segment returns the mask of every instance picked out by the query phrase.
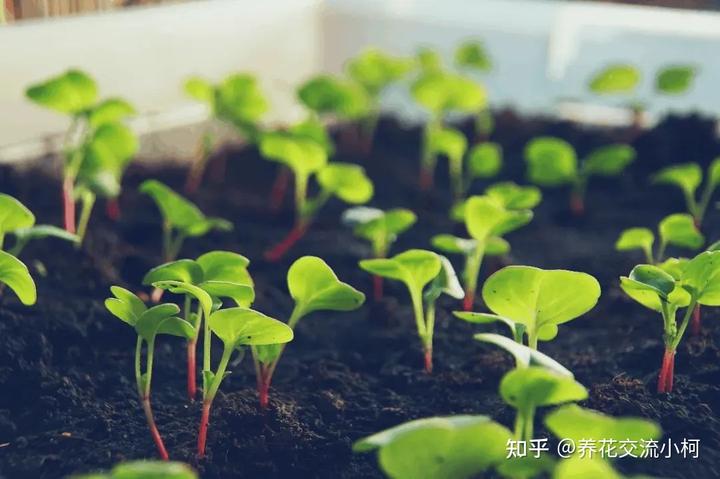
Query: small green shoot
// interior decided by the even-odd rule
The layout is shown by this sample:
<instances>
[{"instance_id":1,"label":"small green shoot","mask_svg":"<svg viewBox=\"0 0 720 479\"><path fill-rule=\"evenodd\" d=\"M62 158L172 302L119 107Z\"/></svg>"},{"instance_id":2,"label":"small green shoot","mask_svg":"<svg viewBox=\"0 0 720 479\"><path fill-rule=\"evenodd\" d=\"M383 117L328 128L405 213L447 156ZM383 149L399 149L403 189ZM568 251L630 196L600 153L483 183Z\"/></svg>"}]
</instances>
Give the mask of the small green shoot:
<instances>
[{"instance_id":1,"label":"small green shoot","mask_svg":"<svg viewBox=\"0 0 720 479\"><path fill-rule=\"evenodd\" d=\"M688 214L677 213L668 216L661 221L658 226L659 244L655 253L653 251L655 236L649 228L635 227L624 230L616 242L615 249L619 251L641 250L644 254L646 263L657 265L663 262L667 246L673 246L697 251L704 243L705 239L695 224L693 217Z\"/></svg>"},{"instance_id":2,"label":"small green shoot","mask_svg":"<svg viewBox=\"0 0 720 479\"><path fill-rule=\"evenodd\" d=\"M639 84L641 77L640 71L632 65L624 64L611 64L596 73L591 79L589 83L589 89L594 93L600 95L628 95L633 93Z\"/></svg>"},{"instance_id":3,"label":"small green shoot","mask_svg":"<svg viewBox=\"0 0 720 479\"><path fill-rule=\"evenodd\" d=\"M455 52L455 64L459 69L471 72L487 73L491 71L493 66L492 61L483 43L478 40L469 40L459 45ZM485 139L489 137L494 129L494 120L491 111L487 108L483 108L477 115L475 121L475 129L481 139Z\"/></svg>"},{"instance_id":4,"label":"small green shoot","mask_svg":"<svg viewBox=\"0 0 720 479\"><path fill-rule=\"evenodd\" d=\"M70 476L70 479L198 479L198 474L187 465L179 462L165 461L140 460L138 461L130 461L121 463L115 466L108 472L102 472Z\"/></svg>"},{"instance_id":5,"label":"small green shoot","mask_svg":"<svg viewBox=\"0 0 720 479\"><path fill-rule=\"evenodd\" d=\"M339 280L333 271L322 259L312 256L304 256L295 261L288 270L287 283L290 294L295 303L286 327L293 331L301 319L313 312L320 311L351 311L360 307L365 302L365 296L350 285ZM252 351L256 374L259 400L261 408L266 408L269 400L268 394L273 375L283 353L286 344L272 343L267 343L263 346L253 346Z\"/></svg>"},{"instance_id":6,"label":"small green shoot","mask_svg":"<svg viewBox=\"0 0 720 479\"><path fill-rule=\"evenodd\" d=\"M705 177L705 185L699 198L696 193L698 188L703 181L703 176L702 171L699 165L695 163L689 163L674 165L663 169L653 176L652 181L657 184L666 184L675 186L681 190L685 200L687 212L692 215L695 220L697 227L700 228L709 203L715 190L720 182L720 158L716 158L709 166Z\"/></svg>"},{"instance_id":7,"label":"small green shoot","mask_svg":"<svg viewBox=\"0 0 720 479\"><path fill-rule=\"evenodd\" d=\"M17 296L24 305L29 306L35 304L37 297L36 287L26 265L14 256L9 253L0 250L0 295L2 292L2 285L7 285Z\"/></svg>"},{"instance_id":8,"label":"small green shoot","mask_svg":"<svg viewBox=\"0 0 720 479\"><path fill-rule=\"evenodd\" d=\"M297 92L298 98L303 105L321 119L329 119L356 120L367 116L371 109L371 100L363 86L353 81L329 75L317 75L301 85Z\"/></svg>"},{"instance_id":9,"label":"small green shoot","mask_svg":"<svg viewBox=\"0 0 720 479\"><path fill-rule=\"evenodd\" d=\"M463 198L465 189L464 168L464 160L468 145L467 140L461 131L451 128L439 126L433 126L428 130L426 140L427 153L436 159L440 154L448 159L451 187L455 200L459 201Z\"/></svg>"},{"instance_id":10,"label":"small green shoot","mask_svg":"<svg viewBox=\"0 0 720 479\"><path fill-rule=\"evenodd\" d=\"M656 76L655 87L656 91L661 94L674 96L686 93L692 87L698 69L690 65L673 65L665 67L658 72Z\"/></svg>"}]
</instances>

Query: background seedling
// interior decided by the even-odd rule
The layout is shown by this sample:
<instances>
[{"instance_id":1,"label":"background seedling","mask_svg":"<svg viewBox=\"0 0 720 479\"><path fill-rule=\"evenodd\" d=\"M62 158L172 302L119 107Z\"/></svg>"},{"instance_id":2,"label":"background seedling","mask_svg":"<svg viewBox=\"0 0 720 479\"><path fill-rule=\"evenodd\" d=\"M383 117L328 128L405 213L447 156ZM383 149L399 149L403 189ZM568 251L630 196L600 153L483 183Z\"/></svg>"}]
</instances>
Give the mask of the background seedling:
<instances>
[{"instance_id":1,"label":"background seedling","mask_svg":"<svg viewBox=\"0 0 720 479\"><path fill-rule=\"evenodd\" d=\"M641 73L634 65L619 63L614 63L607 66L595 73L590 80L588 86L590 91L594 94L600 96L615 96L624 97L633 114L631 132L629 136L631 140L635 138L642 127L642 122L644 107L637 101L632 102L632 98L641 80Z\"/></svg>"},{"instance_id":2,"label":"background seedling","mask_svg":"<svg viewBox=\"0 0 720 479\"><path fill-rule=\"evenodd\" d=\"M371 100L363 86L354 81L329 75L319 75L310 79L298 88L297 95L298 99L304 106L321 120L339 120L354 121L367 116L372 110Z\"/></svg>"},{"instance_id":3,"label":"background seedling","mask_svg":"<svg viewBox=\"0 0 720 479\"><path fill-rule=\"evenodd\" d=\"M64 73L41 83L30 86L26 91L26 96L34 103L70 117L71 124L65 136L63 147L64 162L63 171L63 201L65 229L70 233L77 233L82 242L96 197L101 196L114 200L119 195L122 175L127 165L138 149L138 141L134 134L123 124L123 120L135 113L134 108L123 99L113 97L98 102L98 90L95 81L87 74L78 70L69 70ZM76 225L75 203L78 198L82 203L82 213Z\"/></svg>"},{"instance_id":4,"label":"background seedling","mask_svg":"<svg viewBox=\"0 0 720 479\"><path fill-rule=\"evenodd\" d=\"M383 211L379 209L359 206L348 209L343 215L343 221L352 227L355 235L370 242L373 258L386 258L390 248L400 234L404 232L415 224L417 217L412 211L400 208ZM374 284L374 299L378 301L382 299L383 293L382 276L373 276Z\"/></svg>"},{"instance_id":5,"label":"background seedling","mask_svg":"<svg viewBox=\"0 0 720 479\"><path fill-rule=\"evenodd\" d=\"M443 293L458 299L463 298L463 292L450 262L442 256L430 251L415 249L411 249L388 259L373 259L360 261L359 265L363 269L373 274L403 282L408 289L412 304L417 330L423 346L425 371L431 374L433 365L432 359L435 316L435 301Z\"/></svg>"},{"instance_id":6,"label":"background seedling","mask_svg":"<svg viewBox=\"0 0 720 479\"><path fill-rule=\"evenodd\" d=\"M135 375L138 394L154 441L160 457L167 461L169 457L160 434L155 423L150 402L150 396L156 335L165 334L189 339L194 336L194 327L188 322L176 317L180 310L175 304L160 304L148 309L138 297L126 289L114 285L111 290L114 297L106 299L105 306L113 315L134 328L137 334L135 353ZM143 345L146 345L146 363L145 372L142 372L142 355Z\"/></svg>"},{"instance_id":7,"label":"background seedling","mask_svg":"<svg viewBox=\"0 0 720 479\"><path fill-rule=\"evenodd\" d=\"M454 60L457 67L462 70L486 74L492 70L492 61L483 43L478 40L469 40L459 45L455 52ZM481 141L488 138L494 129L494 120L491 111L487 108L483 108L477 115L475 121L475 129Z\"/></svg>"},{"instance_id":8,"label":"background seedling","mask_svg":"<svg viewBox=\"0 0 720 479\"><path fill-rule=\"evenodd\" d=\"M655 89L658 93L671 96L686 93L693 85L697 71L695 67L691 65L672 65L663 68L656 74Z\"/></svg>"},{"instance_id":9,"label":"background seedling","mask_svg":"<svg viewBox=\"0 0 720 479\"><path fill-rule=\"evenodd\" d=\"M312 256L304 256L294 262L288 271L287 280L288 289L295 304L287 324L290 329L294 330L300 319L315 311L351 311L360 307L365 302L365 296L350 285L340 281L332 270L322 259ZM256 372L259 401L262 408L266 408L268 404L268 395L273 375L285 348L284 344L266 343L265 347L260 345L252 347L252 351Z\"/></svg>"},{"instance_id":10,"label":"background seedling","mask_svg":"<svg viewBox=\"0 0 720 479\"><path fill-rule=\"evenodd\" d=\"M465 190L464 167L464 160L468 145L467 140L461 131L451 128L440 126L434 126L428 130L426 139L428 154L435 158L439 155L443 155L448 159L449 165L449 174L454 200L459 201L463 198Z\"/></svg>"},{"instance_id":11,"label":"background seedling","mask_svg":"<svg viewBox=\"0 0 720 479\"><path fill-rule=\"evenodd\" d=\"M700 228L709 203L715 190L720 182L720 158L713 161L708 168L705 179L705 185L699 199L696 199L696 192L703 180L703 176L702 171L699 165L695 163L688 163L671 166L660 171L654 175L652 181L657 184L669 184L678 187L682 192L685 200L687 212L692 215L698 228Z\"/></svg>"},{"instance_id":12,"label":"background seedling","mask_svg":"<svg viewBox=\"0 0 720 479\"><path fill-rule=\"evenodd\" d=\"M252 74L235 73L228 76L216 85L199 77L192 77L185 82L184 89L189 96L207 105L212 118L231 125L237 130L245 141L252 143L257 142L259 131L259 123L263 116L269 110L269 104L256 79ZM194 193L200 185L208 161L215 147L215 140L210 132L206 131L201 140L196 157L188 173L185 185L185 193Z\"/></svg>"},{"instance_id":13,"label":"background seedling","mask_svg":"<svg viewBox=\"0 0 720 479\"><path fill-rule=\"evenodd\" d=\"M619 175L635 158L635 151L631 146L623 144L616 144L597 148L584 158L579 167L575 150L569 143L562 139L551 137L538 137L529 142L525 149L525 157L528 167L527 175L529 181L544 187L553 187L563 185L571 185L570 207L572 212L578 215L584 213L587 183L590 177L595 176L611 177Z\"/></svg>"},{"instance_id":14,"label":"background seedling","mask_svg":"<svg viewBox=\"0 0 720 479\"><path fill-rule=\"evenodd\" d=\"M619 251L642 250L647 263L658 265L663 262L667 245L694 250L699 249L705 241L704 237L697 227L692 216L678 213L666 217L658 224L658 230L660 241L655 255L653 251L655 236L651 230L647 228L635 227L624 230L616 242L615 249Z\"/></svg>"},{"instance_id":15,"label":"background seedling","mask_svg":"<svg viewBox=\"0 0 720 479\"><path fill-rule=\"evenodd\" d=\"M0 298L2 298L2 285L7 285L17 296L23 304L29 306L35 304L37 298L36 287L26 265L14 256L10 254L0 250Z\"/></svg>"},{"instance_id":16,"label":"background seedling","mask_svg":"<svg viewBox=\"0 0 720 479\"><path fill-rule=\"evenodd\" d=\"M467 191L475 179L488 179L497 176L503 164L503 155L502 148L499 144L491 142L484 142L471 147L467 156L467 167L464 174L465 178L464 191Z\"/></svg>"},{"instance_id":17,"label":"background seedling","mask_svg":"<svg viewBox=\"0 0 720 479\"><path fill-rule=\"evenodd\" d=\"M131 461L121 463L113 467L112 471L86 474L71 477L71 479L179 479L198 479L197 474L188 465L178 462L166 461L150 461L142 460L140 461Z\"/></svg>"}]
</instances>

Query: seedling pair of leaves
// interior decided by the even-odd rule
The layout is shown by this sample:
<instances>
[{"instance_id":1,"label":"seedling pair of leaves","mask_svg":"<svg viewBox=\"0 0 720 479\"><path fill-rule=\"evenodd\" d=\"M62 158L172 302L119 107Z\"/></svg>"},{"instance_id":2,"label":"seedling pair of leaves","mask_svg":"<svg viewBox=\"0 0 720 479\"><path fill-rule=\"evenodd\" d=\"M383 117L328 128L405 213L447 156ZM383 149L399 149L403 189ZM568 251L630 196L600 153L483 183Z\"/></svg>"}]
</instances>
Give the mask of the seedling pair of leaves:
<instances>
[{"instance_id":1,"label":"seedling pair of leaves","mask_svg":"<svg viewBox=\"0 0 720 479\"><path fill-rule=\"evenodd\" d=\"M571 186L570 207L572 212L578 215L583 214L585 207L585 197L588 181L592 176L611 177L620 175L628 165L635 160L635 151L631 146L623 144L615 144L602 147L594 150L578 165L577 155L573 147L567 141L553 137L538 137L529 142L526 146L524 156L528 166L527 175L529 181L543 187L553 187L565 185Z\"/></svg>"},{"instance_id":2,"label":"seedling pair of leaves","mask_svg":"<svg viewBox=\"0 0 720 479\"><path fill-rule=\"evenodd\" d=\"M708 168L705 177L705 185L699 198L697 196L697 190L703 181L703 174L699 165L695 163L688 163L671 166L660 171L653 176L653 182L657 184L666 184L675 186L681 190L685 200L687 212L693 217L698 228L701 226L705 214L713 194L720 182L720 158L713 161Z\"/></svg>"},{"instance_id":3,"label":"seedling pair of leaves","mask_svg":"<svg viewBox=\"0 0 720 479\"><path fill-rule=\"evenodd\" d=\"M492 60L483 43L478 40L468 40L458 46L455 52L454 61L458 69L472 73L481 73L485 74L491 71L493 66ZM494 129L494 120L491 111L486 107L477 114L475 120L475 130L481 139L486 139L491 135Z\"/></svg>"},{"instance_id":4,"label":"seedling pair of leaves","mask_svg":"<svg viewBox=\"0 0 720 479\"><path fill-rule=\"evenodd\" d=\"M448 259L431 251L412 249L386 259L374 259L362 260L359 264L362 269L375 275L403 282L406 286L409 292L418 334L421 341L424 353L425 372L431 373L433 365L433 339L435 319L435 303L443 293L460 300L464 294L451 264Z\"/></svg>"},{"instance_id":5,"label":"seedling pair of leaves","mask_svg":"<svg viewBox=\"0 0 720 479\"><path fill-rule=\"evenodd\" d=\"M244 140L252 143L257 142L260 128L259 123L269 108L269 104L256 78L251 74L233 73L216 84L198 77L193 77L187 80L184 85L184 90L190 97L207 105L212 118L231 125L238 131ZM194 193L201 183L207 163L215 148L215 140L210 132L206 132L202 137L197 156L188 173L185 188L186 193Z\"/></svg>"},{"instance_id":6,"label":"seedling pair of leaves","mask_svg":"<svg viewBox=\"0 0 720 479\"><path fill-rule=\"evenodd\" d=\"M622 232L615 245L617 251L641 250L644 254L647 264L661 265L663 263L667 246L671 246L694 250L699 249L705 242L704 237L697 227L694 219L691 215L678 213L667 216L659 223L658 228L659 244L655 253L653 250L656 235L648 228L636 227L627 229Z\"/></svg>"},{"instance_id":7,"label":"seedling pair of leaves","mask_svg":"<svg viewBox=\"0 0 720 479\"><path fill-rule=\"evenodd\" d=\"M360 307L365 302L365 295L349 285L339 280L331 268L322 259L312 256L304 256L295 261L288 270L287 279L288 290L295 304L286 326L293 331L301 319L314 312L323 311L351 311ZM269 400L269 390L273 376L285 348L285 344L279 341L273 344L257 345L252 347L252 352L256 373L259 401L262 408L266 408Z\"/></svg>"},{"instance_id":8,"label":"seedling pair of leaves","mask_svg":"<svg viewBox=\"0 0 720 479\"><path fill-rule=\"evenodd\" d=\"M29 99L39 105L68 116L71 120L71 125L66 133L63 148L64 159L63 178L63 201L65 229L70 233L77 233L80 245L84 237L94 204L98 196L115 201L120 193L122 176L128 164L138 149L138 139L124 123L125 119L135 114L134 108L126 101L120 98L108 98L99 102L97 85L93 79L85 73L78 70L70 70L62 74L28 88L25 93ZM75 202L79 199L82 204L81 213L76 225Z\"/></svg>"},{"instance_id":9,"label":"seedling pair of leaves","mask_svg":"<svg viewBox=\"0 0 720 479\"><path fill-rule=\"evenodd\" d=\"M273 132L263 135L260 144L260 149L263 156L286 166L293 172L295 183L295 225L286 238L266 253L266 258L272 261L277 261L302 237L322 206L331 198L335 197L349 204L363 204L371 199L374 191L373 184L362 167L354 164L334 162L328 163L327 150L315 140L289 132ZM308 187L311 176L315 177L320 191L313 197L308 196Z\"/></svg>"},{"instance_id":10,"label":"seedling pair of leaves","mask_svg":"<svg viewBox=\"0 0 720 479\"><path fill-rule=\"evenodd\" d=\"M485 255L497 256L506 254L510 249L509 245L502 236L527 224L532 220L533 214L530 209L511 209L505 206L507 203L497 197L488 195L470 197L463 205L462 213L470 238L461 238L448 234L438 235L432 238L433 247L448 254L459 254L464 256L465 262L462 275L464 288L464 310L471 310L474 302L481 265Z\"/></svg>"},{"instance_id":11,"label":"seedling pair of leaves","mask_svg":"<svg viewBox=\"0 0 720 479\"><path fill-rule=\"evenodd\" d=\"M629 297L647 308L660 313L663 321L663 339L665 350L658 382L658 393L672 392L674 377L674 366L676 351L684 335L693 312L697 305L716 306L720 305L720 251L706 251L685 262L677 262L675 266L662 268L654 265L637 265L627 277L620 277L621 287ZM686 308L678 325L677 312L682 308Z\"/></svg>"},{"instance_id":12,"label":"seedling pair of leaves","mask_svg":"<svg viewBox=\"0 0 720 479\"><path fill-rule=\"evenodd\" d=\"M120 463L112 468L109 472L99 472L72 476L71 479L176 479L198 479L198 474L187 465L179 462L166 461L139 460Z\"/></svg>"}]
</instances>

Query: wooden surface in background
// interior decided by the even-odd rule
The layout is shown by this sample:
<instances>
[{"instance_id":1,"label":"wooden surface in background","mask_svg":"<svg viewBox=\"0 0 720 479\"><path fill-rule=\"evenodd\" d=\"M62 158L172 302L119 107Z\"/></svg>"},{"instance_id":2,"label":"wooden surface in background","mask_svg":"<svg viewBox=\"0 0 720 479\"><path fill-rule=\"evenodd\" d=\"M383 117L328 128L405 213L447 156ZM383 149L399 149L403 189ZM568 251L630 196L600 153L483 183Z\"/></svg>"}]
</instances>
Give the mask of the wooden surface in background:
<instances>
[{"instance_id":1,"label":"wooden surface in background","mask_svg":"<svg viewBox=\"0 0 720 479\"><path fill-rule=\"evenodd\" d=\"M1 0L4 4L7 23L27 19L63 16L91 12L104 11L113 9L139 5L167 3L178 0Z\"/></svg>"}]
</instances>

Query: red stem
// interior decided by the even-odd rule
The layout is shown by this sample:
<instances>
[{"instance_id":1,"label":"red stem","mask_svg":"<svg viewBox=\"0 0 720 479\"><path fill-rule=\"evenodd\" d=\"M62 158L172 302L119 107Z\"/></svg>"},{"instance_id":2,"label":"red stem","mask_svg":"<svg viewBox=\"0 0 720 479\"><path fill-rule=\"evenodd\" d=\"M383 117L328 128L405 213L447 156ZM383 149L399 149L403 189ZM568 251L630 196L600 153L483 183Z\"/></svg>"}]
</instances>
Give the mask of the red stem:
<instances>
[{"instance_id":1,"label":"red stem","mask_svg":"<svg viewBox=\"0 0 720 479\"><path fill-rule=\"evenodd\" d=\"M307 225L301 223L295 226L283 240L272 248L266 251L264 256L268 261L275 262L280 260L297 241L303 237L307 230Z\"/></svg>"},{"instance_id":2,"label":"red stem","mask_svg":"<svg viewBox=\"0 0 720 479\"><path fill-rule=\"evenodd\" d=\"M157 448L158 453L162 460L167 461L169 457L160 434L155 423L150 403L149 395L142 398L142 404L146 417L147 422L154 442Z\"/></svg>"},{"instance_id":3,"label":"red stem","mask_svg":"<svg viewBox=\"0 0 720 479\"><path fill-rule=\"evenodd\" d=\"M668 348L666 348L664 353L661 370L659 374L657 391L660 393L668 393L672 391L674 379L674 369L675 351Z\"/></svg>"},{"instance_id":4,"label":"red stem","mask_svg":"<svg viewBox=\"0 0 720 479\"><path fill-rule=\"evenodd\" d=\"M433 363L432 348L429 348L424 351L424 365L425 371L426 373L431 374L433 369Z\"/></svg>"},{"instance_id":5,"label":"red stem","mask_svg":"<svg viewBox=\"0 0 720 479\"><path fill-rule=\"evenodd\" d=\"M579 193L573 192L570 198L570 209L574 216L583 216L585 211L585 206L584 199Z\"/></svg>"},{"instance_id":6,"label":"red stem","mask_svg":"<svg viewBox=\"0 0 720 479\"><path fill-rule=\"evenodd\" d=\"M277 174L272 187L270 197L270 210L276 213L281 207L289 185L291 177L291 171L286 167L282 165Z\"/></svg>"},{"instance_id":7,"label":"red stem","mask_svg":"<svg viewBox=\"0 0 720 479\"><path fill-rule=\"evenodd\" d=\"M269 390L271 382L272 377L267 366L261 364L260 369L260 373L257 378L257 388L260 407L264 410L268 408L269 402Z\"/></svg>"},{"instance_id":8,"label":"red stem","mask_svg":"<svg viewBox=\"0 0 720 479\"><path fill-rule=\"evenodd\" d=\"M691 323L691 334L694 336L699 336L701 333L701 309L700 304L697 304L693 312L693 315Z\"/></svg>"},{"instance_id":9,"label":"red stem","mask_svg":"<svg viewBox=\"0 0 720 479\"><path fill-rule=\"evenodd\" d=\"M383 279L381 276L375 275L373 277L373 296L375 301L378 302L382 300L383 296Z\"/></svg>"},{"instance_id":10,"label":"red stem","mask_svg":"<svg viewBox=\"0 0 720 479\"><path fill-rule=\"evenodd\" d=\"M164 293L164 290L159 288L154 288L151 294L151 301L156 304L160 302Z\"/></svg>"},{"instance_id":11,"label":"red stem","mask_svg":"<svg viewBox=\"0 0 720 479\"><path fill-rule=\"evenodd\" d=\"M197 341L193 340L187 342L187 391L189 400L193 402L197 394L196 369L196 349Z\"/></svg>"},{"instance_id":12,"label":"red stem","mask_svg":"<svg viewBox=\"0 0 720 479\"><path fill-rule=\"evenodd\" d=\"M62 195L64 214L64 225L65 229L68 233L75 234L76 230L75 213L74 186L72 178L65 178L63 182L63 190Z\"/></svg>"},{"instance_id":13,"label":"red stem","mask_svg":"<svg viewBox=\"0 0 720 479\"><path fill-rule=\"evenodd\" d=\"M198 435L197 452L198 458L204 458L206 446L207 434L209 423L210 410L212 402L206 400L203 404L202 413L199 431Z\"/></svg>"},{"instance_id":14,"label":"red stem","mask_svg":"<svg viewBox=\"0 0 720 479\"><path fill-rule=\"evenodd\" d=\"M112 198L107 201L106 206L106 215L113 221L118 221L121 215L121 211L118 198Z\"/></svg>"},{"instance_id":15,"label":"red stem","mask_svg":"<svg viewBox=\"0 0 720 479\"><path fill-rule=\"evenodd\" d=\"M474 291L466 291L465 294L463 301L463 307L464 311L472 311L474 305L475 293Z\"/></svg>"}]
</instances>

